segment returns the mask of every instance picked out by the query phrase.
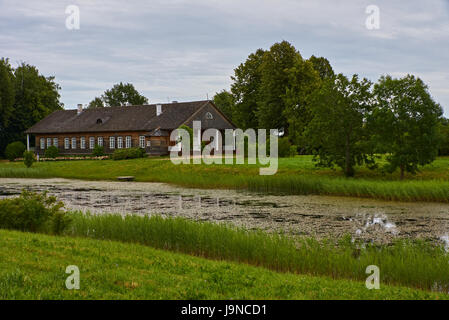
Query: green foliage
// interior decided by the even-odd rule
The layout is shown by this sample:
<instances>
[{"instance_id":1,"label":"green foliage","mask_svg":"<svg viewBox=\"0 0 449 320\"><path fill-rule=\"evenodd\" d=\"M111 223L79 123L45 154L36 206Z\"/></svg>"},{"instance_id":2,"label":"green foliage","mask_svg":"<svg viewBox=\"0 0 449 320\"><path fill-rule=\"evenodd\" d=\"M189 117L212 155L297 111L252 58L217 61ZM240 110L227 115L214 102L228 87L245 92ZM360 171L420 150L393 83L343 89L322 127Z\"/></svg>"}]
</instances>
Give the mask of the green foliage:
<instances>
[{"instance_id":1,"label":"green foliage","mask_svg":"<svg viewBox=\"0 0 449 320\"><path fill-rule=\"evenodd\" d=\"M290 155L290 150L291 144L288 138L289 137L282 137L278 139L278 156L281 158L289 157Z\"/></svg>"},{"instance_id":2,"label":"green foliage","mask_svg":"<svg viewBox=\"0 0 449 320\"><path fill-rule=\"evenodd\" d=\"M235 227L210 223L200 223L181 218L164 218L159 216L145 217L133 215L92 215L74 214L73 224L67 234L73 236L121 241L151 246L157 248L207 257L212 259L234 261L259 266L278 271L365 281L366 277L366 267L373 264L380 267L382 274L382 284L398 284L430 290L437 284L440 289L446 292L449 288L449 266L448 262L449 255L442 246L436 246L422 242L401 241L389 246L379 246L372 244L353 243L349 235L337 241L322 241L276 234L271 234L260 231L250 231Z\"/></svg>"},{"instance_id":3,"label":"green foliage","mask_svg":"<svg viewBox=\"0 0 449 320\"><path fill-rule=\"evenodd\" d=\"M57 234L61 233L70 225L71 220L62 209L64 207L63 203L57 201L56 197L50 197L45 193L42 194L34 193L24 190L20 197L16 198L0 200L0 228L34 232L43 232Z\"/></svg>"},{"instance_id":4,"label":"green foliage","mask_svg":"<svg viewBox=\"0 0 449 320\"><path fill-rule=\"evenodd\" d=\"M289 74L288 70L294 67L298 60L302 58L297 50L287 41L275 44L263 55L261 66L261 82L258 97L258 105L257 116L259 128L270 129L278 129L282 128L287 131L288 125L284 112L285 108L285 102L283 98L290 83Z\"/></svg>"},{"instance_id":5,"label":"green foliage","mask_svg":"<svg viewBox=\"0 0 449 320\"><path fill-rule=\"evenodd\" d=\"M132 84L128 83L121 83L115 85L110 89L105 91L101 97L95 97L89 104L89 108L118 106L137 105L148 104L148 99L139 93Z\"/></svg>"},{"instance_id":6,"label":"green foliage","mask_svg":"<svg viewBox=\"0 0 449 320\"><path fill-rule=\"evenodd\" d=\"M288 70L289 81L289 85L284 96L285 108L283 112L288 122L288 134L291 141L298 145L304 146L306 143L303 138L304 132L312 117L311 104L310 100L311 96L319 87L321 83L319 75L311 62L305 61L298 55L294 65L291 69Z\"/></svg>"},{"instance_id":7,"label":"green foliage","mask_svg":"<svg viewBox=\"0 0 449 320\"><path fill-rule=\"evenodd\" d=\"M405 172L416 173L418 167L431 163L437 157L440 137L438 130L439 119L442 114L442 108L432 98L427 87L422 80L411 75L399 79L394 79L390 76L382 76L374 89L377 105L372 115L371 124L375 133L373 137L379 151L388 153L387 158L388 163L386 167L387 171L392 172L399 168L403 179Z\"/></svg>"},{"instance_id":8,"label":"green foliage","mask_svg":"<svg viewBox=\"0 0 449 320\"><path fill-rule=\"evenodd\" d=\"M2 155L5 147L8 141L7 138L6 133L3 128L6 128L9 124L10 119L14 111L15 92L14 87L14 77L13 70L9 62L9 59L1 58L0 61L0 155Z\"/></svg>"},{"instance_id":9,"label":"green foliage","mask_svg":"<svg viewBox=\"0 0 449 320\"><path fill-rule=\"evenodd\" d=\"M6 158L10 161L13 161L18 158L22 157L22 156L26 149L26 147L22 142L18 141L11 143L6 147L5 154Z\"/></svg>"},{"instance_id":10,"label":"green foliage","mask_svg":"<svg viewBox=\"0 0 449 320\"><path fill-rule=\"evenodd\" d=\"M112 157L113 160L120 160L133 159L142 158L146 156L145 150L141 148L135 147L136 148L116 149L113 154Z\"/></svg>"},{"instance_id":11,"label":"green foliage","mask_svg":"<svg viewBox=\"0 0 449 320\"><path fill-rule=\"evenodd\" d=\"M96 97L89 103L88 108L90 109L94 108L98 108L105 107L103 100L99 97Z\"/></svg>"},{"instance_id":12,"label":"green foliage","mask_svg":"<svg viewBox=\"0 0 449 320\"><path fill-rule=\"evenodd\" d=\"M259 49L254 53L250 54L245 62L241 64L234 70L234 75L230 78L234 81L231 85L231 91L234 97L235 107L232 118L234 123L240 128L245 130L248 128L257 128L258 124L257 114L260 88L261 84L261 69L262 59L265 53L263 49Z\"/></svg>"},{"instance_id":13,"label":"green foliage","mask_svg":"<svg viewBox=\"0 0 449 320\"><path fill-rule=\"evenodd\" d=\"M439 137L440 143L438 153L439 156L448 156L449 154L449 120L445 118L442 118L438 127L439 134L440 138Z\"/></svg>"},{"instance_id":14,"label":"green foliage","mask_svg":"<svg viewBox=\"0 0 449 320\"><path fill-rule=\"evenodd\" d=\"M365 281L338 280L327 277L274 272L265 268L250 266L245 263L235 263L227 261L218 261L161 250L137 244L81 238L64 237L0 230L0 237L4 245L0 246L0 299L23 300L43 299L48 300L98 299L119 300L129 299L140 300L166 300L217 299L223 300L286 299L304 300L315 299L377 299L381 300L394 299L448 299L446 294L388 285L384 284L382 279L381 290L366 290ZM82 261L82 290L67 290L63 284L66 276L61 270L61 266L67 266L67 256L72 261ZM39 257L35 258L38 251Z\"/></svg>"},{"instance_id":15,"label":"green foliage","mask_svg":"<svg viewBox=\"0 0 449 320\"><path fill-rule=\"evenodd\" d=\"M46 77L40 74L36 67L23 63L13 70L7 61L3 58L0 63L0 102L0 143L0 153L4 152L6 144L16 141L25 141L25 137L24 132L39 121L54 111L63 109L63 105L59 100L60 96L59 94L60 86L54 82L54 77ZM13 93L14 99L10 98Z\"/></svg>"},{"instance_id":16,"label":"green foliage","mask_svg":"<svg viewBox=\"0 0 449 320\"><path fill-rule=\"evenodd\" d=\"M95 145L94 150L93 148L92 156L96 157L100 157L105 155L104 147L103 146Z\"/></svg>"},{"instance_id":17,"label":"green foliage","mask_svg":"<svg viewBox=\"0 0 449 320\"><path fill-rule=\"evenodd\" d=\"M218 107L219 110L225 114L225 116L232 120L235 103L234 100L234 96L229 92L225 90L224 90L219 93L216 93L213 99L214 104Z\"/></svg>"},{"instance_id":18,"label":"green foliage","mask_svg":"<svg viewBox=\"0 0 449 320\"><path fill-rule=\"evenodd\" d=\"M295 145L291 145L290 148L289 153L289 157L294 157L298 155L298 147Z\"/></svg>"},{"instance_id":19,"label":"green foliage","mask_svg":"<svg viewBox=\"0 0 449 320\"><path fill-rule=\"evenodd\" d=\"M231 92L233 97L234 107L232 119L237 126L243 129L252 128L279 129L283 128L287 132L294 143L301 145L301 136L310 119L310 113L308 100L309 96L316 88L322 80L327 80L334 77L334 73L328 59L313 56L305 61L300 54L289 42L275 43L268 51L260 49L248 56L247 60L236 68L232 77Z\"/></svg>"},{"instance_id":20,"label":"green foliage","mask_svg":"<svg viewBox=\"0 0 449 320\"><path fill-rule=\"evenodd\" d=\"M370 165L374 163L372 154L373 152L368 143L369 134L365 125L372 108L371 101L371 82L366 79L359 81L358 76L354 75L350 80L340 73L336 78L324 81L320 89L315 92L312 101L312 118L305 132L305 136L316 157L319 166L332 167L336 165L343 169L345 175L349 177L354 175L354 166L366 163Z\"/></svg>"},{"instance_id":21,"label":"green foliage","mask_svg":"<svg viewBox=\"0 0 449 320\"><path fill-rule=\"evenodd\" d=\"M53 159L58 157L59 155L59 149L55 146L51 146L46 149L44 154L45 158L53 158Z\"/></svg>"},{"instance_id":22,"label":"green foliage","mask_svg":"<svg viewBox=\"0 0 449 320\"><path fill-rule=\"evenodd\" d=\"M317 57L313 55L308 59L308 62L312 63L314 70L317 71L321 80L327 80L332 78L335 77L335 74L332 67L327 59L323 57Z\"/></svg>"},{"instance_id":23,"label":"green foliage","mask_svg":"<svg viewBox=\"0 0 449 320\"><path fill-rule=\"evenodd\" d=\"M30 168L33 164L35 161L35 156L33 152L31 151L25 151L23 154L24 159L24 163L27 168Z\"/></svg>"}]
</instances>

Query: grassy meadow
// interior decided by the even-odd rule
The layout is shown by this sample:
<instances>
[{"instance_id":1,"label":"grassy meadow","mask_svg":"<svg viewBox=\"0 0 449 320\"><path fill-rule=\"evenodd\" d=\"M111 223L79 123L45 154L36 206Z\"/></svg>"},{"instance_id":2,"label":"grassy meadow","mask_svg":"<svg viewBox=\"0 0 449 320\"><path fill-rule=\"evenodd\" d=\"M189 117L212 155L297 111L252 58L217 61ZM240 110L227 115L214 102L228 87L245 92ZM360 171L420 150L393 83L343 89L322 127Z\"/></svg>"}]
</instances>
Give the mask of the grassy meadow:
<instances>
[{"instance_id":1,"label":"grassy meadow","mask_svg":"<svg viewBox=\"0 0 449 320\"><path fill-rule=\"evenodd\" d=\"M265 193L284 194L313 194L375 198L385 200L449 202L449 157L440 157L431 164L426 166L416 175L407 174L405 181L400 181L398 171L392 174L386 173L381 169L371 170L364 167L356 167L356 178L344 178L340 169L316 168L311 156L298 156L293 158L279 158L279 168L277 174L273 176L259 176L259 165L192 165L174 165L168 158L156 158L119 161L106 160L102 161L63 161L35 163L32 168L28 169L20 162L0 162L0 177L31 178L47 178L58 177L72 179L95 180L115 180L119 176L135 176L137 182L163 182L186 187L228 189L239 189Z\"/></svg>"},{"instance_id":2,"label":"grassy meadow","mask_svg":"<svg viewBox=\"0 0 449 320\"><path fill-rule=\"evenodd\" d=\"M403 287L381 285L380 290L367 290L363 281L335 280L328 277L319 277L276 272L263 268L223 261L216 261L160 250L137 244L123 243L113 241L51 236L38 234L0 230L0 299L383 299L448 299L448 295ZM65 283L67 276L64 269L69 265L78 265L80 272L80 290L66 290Z\"/></svg>"}]
</instances>

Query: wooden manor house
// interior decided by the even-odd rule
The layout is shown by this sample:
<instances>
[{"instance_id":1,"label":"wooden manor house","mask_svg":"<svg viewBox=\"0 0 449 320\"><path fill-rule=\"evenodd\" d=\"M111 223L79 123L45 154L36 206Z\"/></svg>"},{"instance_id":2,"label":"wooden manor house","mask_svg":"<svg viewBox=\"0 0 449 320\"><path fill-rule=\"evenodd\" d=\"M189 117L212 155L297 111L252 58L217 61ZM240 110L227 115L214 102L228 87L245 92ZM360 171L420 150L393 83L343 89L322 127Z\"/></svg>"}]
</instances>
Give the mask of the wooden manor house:
<instances>
[{"instance_id":1,"label":"wooden manor house","mask_svg":"<svg viewBox=\"0 0 449 320\"><path fill-rule=\"evenodd\" d=\"M144 148L147 154L154 155L164 155L169 153L170 149L176 142L170 142L170 133L182 125L193 126L193 121L201 121L202 130L213 128L222 131L235 128L231 121L216 107L212 101L201 101L163 104L111 107L85 109L79 104L77 110L62 110L56 111L39 122L26 131L27 137L27 148L30 149L30 134L35 137L35 153L42 157L48 147L53 146L58 148L61 155L90 155L96 145L103 146L105 153L110 155L117 149L136 147Z\"/></svg>"}]
</instances>

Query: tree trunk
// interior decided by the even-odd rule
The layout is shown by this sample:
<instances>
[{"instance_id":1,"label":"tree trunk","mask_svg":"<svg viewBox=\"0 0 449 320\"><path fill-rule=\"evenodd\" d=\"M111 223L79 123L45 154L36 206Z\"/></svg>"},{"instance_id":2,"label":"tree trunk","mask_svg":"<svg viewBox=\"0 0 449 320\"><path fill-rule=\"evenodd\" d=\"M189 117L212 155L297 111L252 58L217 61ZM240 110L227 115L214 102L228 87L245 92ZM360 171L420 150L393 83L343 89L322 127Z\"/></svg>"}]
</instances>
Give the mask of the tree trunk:
<instances>
[{"instance_id":1,"label":"tree trunk","mask_svg":"<svg viewBox=\"0 0 449 320\"><path fill-rule=\"evenodd\" d=\"M405 171L404 165L401 165L400 168L400 180L402 181L404 179Z\"/></svg>"}]
</instances>

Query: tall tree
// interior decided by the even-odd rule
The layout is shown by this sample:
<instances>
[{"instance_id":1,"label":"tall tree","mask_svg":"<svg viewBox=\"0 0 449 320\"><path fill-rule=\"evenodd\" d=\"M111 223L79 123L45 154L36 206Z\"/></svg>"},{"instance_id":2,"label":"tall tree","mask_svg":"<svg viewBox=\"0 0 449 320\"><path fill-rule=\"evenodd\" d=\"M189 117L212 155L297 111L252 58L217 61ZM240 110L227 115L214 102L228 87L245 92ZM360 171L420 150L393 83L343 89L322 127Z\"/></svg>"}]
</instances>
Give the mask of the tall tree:
<instances>
[{"instance_id":1,"label":"tall tree","mask_svg":"<svg viewBox=\"0 0 449 320\"><path fill-rule=\"evenodd\" d=\"M374 91L377 105L374 111L370 123L374 128L376 134L372 137L377 143L380 150L388 153L387 159L388 163L387 170L392 172L399 168L401 180L406 172L415 173L419 166L423 166L432 162L438 154L439 134L438 129L439 119L442 114L442 107L432 99L427 87L422 80L412 75L408 75L400 79L395 79L390 76L382 76L375 86Z\"/></svg>"},{"instance_id":2,"label":"tall tree","mask_svg":"<svg viewBox=\"0 0 449 320\"><path fill-rule=\"evenodd\" d=\"M258 124L257 116L258 106L258 98L261 82L261 72L260 67L265 50L259 49L254 53L250 54L245 62L241 64L234 70L234 76L230 77L233 81L231 87L231 92L234 96L235 106L232 119L237 126L243 129L252 128L257 128Z\"/></svg>"},{"instance_id":3,"label":"tall tree","mask_svg":"<svg viewBox=\"0 0 449 320\"><path fill-rule=\"evenodd\" d=\"M7 141L6 129L14 109L15 90L14 87L14 77L13 70L10 64L8 59L2 58L0 61L0 153L5 149Z\"/></svg>"},{"instance_id":4,"label":"tall tree","mask_svg":"<svg viewBox=\"0 0 449 320\"><path fill-rule=\"evenodd\" d=\"M289 128L289 140L298 146L304 146L303 135L304 131L311 119L312 115L310 101L311 94L320 86L321 80L318 73L313 67L312 63L304 60L298 55L295 62L294 66L288 70L289 80L289 84L284 97L284 101L285 107L284 114L288 122Z\"/></svg>"},{"instance_id":5,"label":"tall tree","mask_svg":"<svg viewBox=\"0 0 449 320\"><path fill-rule=\"evenodd\" d=\"M274 44L264 55L262 60L261 69L261 83L259 91L259 105L257 113L259 128L272 129L278 129L283 128L287 133L288 125L287 120L284 114L285 105L283 99L289 84L289 77L288 70L292 68L300 55L298 51L287 41Z\"/></svg>"},{"instance_id":6,"label":"tall tree","mask_svg":"<svg viewBox=\"0 0 449 320\"><path fill-rule=\"evenodd\" d=\"M317 57L313 55L307 60L312 63L313 67L318 73L321 79L324 80L329 79L335 77L335 74L333 69L330 63L326 58L322 57Z\"/></svg>"},{"instance_id":7,"label":"tall tree","mask_svg":"<svg viewBox=\"0 0 449 320\"><path fill-rule=\"evenodd\" d=\"M38 122L48 115L57 110L63 109L63 105L59 100L60 96L59 92L60 86L54 81L54 77L46 77L40 73L36 67L23 63L14 70L14 75L15 101L9 123L6 129L6 139L7 143L15 141L25 141L24 131Z\"/></svg>"},{"instance_id":8,"label":"tall tree","mask_svg":"<svg viewBox=\"0 0 449 320\"><path fill-rule=\"evenodd\" d=\"M372 110L372 95L371 91L372 83L366 79L360 81L356 74L350 80L340 73L335 79L329 79L324 81L321 86L313 95L311 112L313 117L306 129L305 135L314 153L319 166L332 167L336 165L343 169L346 176L354 176L354 166L366 163L371 165L375 162L367 142L369 135L365 123Z\"/></svg>"},{"instance_id":9,"label":"tall tree","mask_svg":"<svg viewBox=\"0 0 449 320\"><path fill-rule=\"evenodd\" d=\"M116 106L139 105L146 104L148 103L148 99L139 93L132 84L128 83L125 84L121 82L115 85L110 89L105 91L101 98L95 97L89 104L89 108L101 107L105 106L107 107Z\"/></svg>"},{"instance_id":10,"label":"tall tree","mask_svg":"<svg viewBox=\"0 0 449 320\"><path fill-rule=\"evenodd\" d=\"M220 93L216 93L216 94L213 99L214 103L228 118L232 120L234 107L235 106L234 97L231 93L223 89Z\"/></svg>"},{"instance_id":11,"label":"tall tree","mask_svg":"<svg viewBox=\"0 0 449 320\"><path fill-rule=\"evenodd\" d=\"M103 107L105 106L103 101L100 97L96 97L89 103L88 108L98 108Z\"/></svg>"}]
</instances>

